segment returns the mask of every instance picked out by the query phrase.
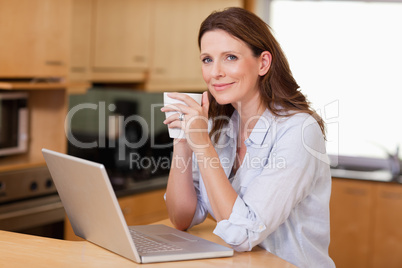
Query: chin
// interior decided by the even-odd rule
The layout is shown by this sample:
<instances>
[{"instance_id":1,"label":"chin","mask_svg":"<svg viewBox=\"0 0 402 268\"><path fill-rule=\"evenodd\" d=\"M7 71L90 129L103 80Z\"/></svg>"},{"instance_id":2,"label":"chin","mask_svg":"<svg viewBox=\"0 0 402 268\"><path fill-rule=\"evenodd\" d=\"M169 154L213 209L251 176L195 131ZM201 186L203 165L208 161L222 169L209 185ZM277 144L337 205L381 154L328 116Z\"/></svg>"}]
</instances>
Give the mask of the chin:
<instances>
[{"instance_id":1,"label":"chin","mask_svg":"<svg viewBox=\"0 0 402 268\"><path fill-rule=\"evenodd\" d=\"M210 91L212 95L216 101L219 105L225 105L231 103L231 98L225 94L219 93L217 94L216 92L212 91Z\"/></svg>"},{"instance_id":2,"label":"chin","mask_svg":"<svg viewBox=\"0 0 402 268\"><path fill-rule=\"evenodd\" d=\"M225 105L233 103L231 102L233 101L227 98L221 98L217 97L219 98L215 98L216 102L220 105Z\"/></svg>"}]
</instances>

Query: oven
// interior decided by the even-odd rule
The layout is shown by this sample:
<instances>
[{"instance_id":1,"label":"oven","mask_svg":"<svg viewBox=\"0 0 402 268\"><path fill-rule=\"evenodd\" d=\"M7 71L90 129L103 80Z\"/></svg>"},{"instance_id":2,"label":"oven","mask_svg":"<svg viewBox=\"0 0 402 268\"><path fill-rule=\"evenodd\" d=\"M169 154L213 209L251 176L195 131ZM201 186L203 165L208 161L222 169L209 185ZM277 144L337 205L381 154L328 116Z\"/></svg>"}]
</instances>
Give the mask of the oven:
<instances>
[{"instance_id":1,"label":"oven","mask_svg":"<svg viewBox=\"0 0 402 268\"><path fill-rule=\"evenodd\" d=\"M31 168L9 171L0 173L0 230L12 231L22 233L62 239L64 234L64 224L65 212L62 204L49 172L46 166L40 166Z\"/></svg>"}]
</instances>

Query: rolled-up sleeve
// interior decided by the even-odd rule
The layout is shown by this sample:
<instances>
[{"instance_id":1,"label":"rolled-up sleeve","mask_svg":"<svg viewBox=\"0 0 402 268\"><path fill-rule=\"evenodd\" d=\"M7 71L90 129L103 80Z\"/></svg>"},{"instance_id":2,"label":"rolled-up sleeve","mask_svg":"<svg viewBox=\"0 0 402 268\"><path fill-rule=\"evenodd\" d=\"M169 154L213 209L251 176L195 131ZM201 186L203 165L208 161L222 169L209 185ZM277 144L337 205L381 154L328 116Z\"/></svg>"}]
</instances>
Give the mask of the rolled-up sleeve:
<instances>
[{"instance_id":1,"label":"rolled-up sleeve","mask_svg":"<svg viewBox=\"0 0 402 268\"><path fill-rule=\"evenodd\" d=\"M214 233L222 238L225 242L229 244L237 251L248 251L252 249L252 246L249 242L249 236L256 234L257 237L260 233L267 229L264 224L261 220L257 219L254 213L253 214L240 197L237 197L231 214L228 220L223 220L218 223L214 231Z\"/></svg>"},{"instance_id":2,"label":"rolled-up sleeve","mask_svg":"<svg viewBox=\"0 0 402 268\"><path fill-rule=\"evenodd\" d=\"M196 210L192 221L188 229L189 229L194 226L203 222L206 218L208 212L203 203L202 204L202 200L198 199Z\"/></svg>"}]
</instances>

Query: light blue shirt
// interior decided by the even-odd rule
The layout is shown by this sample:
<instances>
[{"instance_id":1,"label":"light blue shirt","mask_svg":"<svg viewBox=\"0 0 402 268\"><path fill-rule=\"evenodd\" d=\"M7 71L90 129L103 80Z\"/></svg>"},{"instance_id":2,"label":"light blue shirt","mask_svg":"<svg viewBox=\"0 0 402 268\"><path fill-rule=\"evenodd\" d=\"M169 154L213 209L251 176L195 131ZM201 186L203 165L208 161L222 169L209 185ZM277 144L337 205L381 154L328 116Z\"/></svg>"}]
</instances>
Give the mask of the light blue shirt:
<instances>
[{"instance_id":1,"label":"light blue shirt","mask_svg":"<svg viewBox=\"0 0 402 268\"><path fill-rule=\"evenodd\" d=\"M229 219L220 221L213 232L220 237L237 251L249 251L257 245L299 267L336 267L328 254L328 249L330 238L329 209L329 203L331 191L331 179L329 162L325 149L325 143L322 133L316 120L306 113L301 113L288 117L276 117L267 109L259 119L245 143L247 150L243 163L234 176L230 177L232 167L236 156L237 134L239 117L236 110L228 123L221 132L219 142L215 145L221 164L233 187L238 194ZM197 208L191 227L204 221L208 213L214 216L198 166L197 160L193 156L193 178L198 198Z\"/></svg>"}]
</instances>

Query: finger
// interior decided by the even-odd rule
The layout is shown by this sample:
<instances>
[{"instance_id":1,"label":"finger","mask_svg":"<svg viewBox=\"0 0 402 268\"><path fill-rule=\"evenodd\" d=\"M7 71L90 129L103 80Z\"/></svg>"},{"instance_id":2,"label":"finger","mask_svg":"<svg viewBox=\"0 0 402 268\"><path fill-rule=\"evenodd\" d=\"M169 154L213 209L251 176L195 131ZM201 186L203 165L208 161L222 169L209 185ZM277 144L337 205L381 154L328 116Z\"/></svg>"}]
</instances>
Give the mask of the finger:
<instances>
[{"instance_id":1,"label":"finger","mask_svg":"<svg viewBox=\"0 0 402 268\"><path fill-rule=\"evenodd\" d=\"M187 113L185 114L191 113L192 108L184 104L175 103L173 104L168 104L160 109L162 110L160 111L165 112L174 112Z\"/></svg>"},{"instance_id":2,"label":"finger","mask_svg":"<svg viewBox=\"0 0 402 268\"><path fill-rule=\"evenodd\" d=\"M202 107L204 114L208 115L209 107L209 100L208 93L206 90L204 93L203 91L202 100Z\"/></svg>"},{"instance_id":3,"label":"finger","mask_svg":"<svg viewBox=\"0 0 402 268\"><path fill-rule=\"evenodd\" d=\"M179 118L181 113L177 112L178 113L175 113L166 118L163 122L165 124L170 124L175 121L180 121Z\"/></svg>"},{"instance_id":4,"label":"finger","mask_svg":"<svg viewBox=\"0 0 402 268\"><path fill-rule=\"evenodd\" d=\"M177 128L184 129L183 121L175 120L173 121L172 122L168 124L168 128Z\"/></svg>"},{"instance_id":5,"label":"finger","mask_svg":"<svg viewBox=\"0 0 402 268\"><path fill-rule=\"evenodd\" d=\"M198 105L199 107L199 103L193 99L193 98L186 94L182 93L168 93L167 95L168 97L182 101L188 105L189 106Z\"/></svg>"}]
</instances>

